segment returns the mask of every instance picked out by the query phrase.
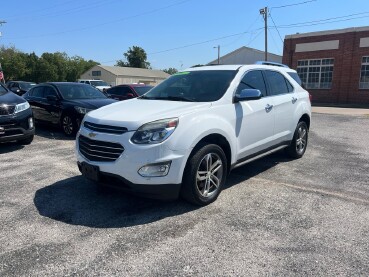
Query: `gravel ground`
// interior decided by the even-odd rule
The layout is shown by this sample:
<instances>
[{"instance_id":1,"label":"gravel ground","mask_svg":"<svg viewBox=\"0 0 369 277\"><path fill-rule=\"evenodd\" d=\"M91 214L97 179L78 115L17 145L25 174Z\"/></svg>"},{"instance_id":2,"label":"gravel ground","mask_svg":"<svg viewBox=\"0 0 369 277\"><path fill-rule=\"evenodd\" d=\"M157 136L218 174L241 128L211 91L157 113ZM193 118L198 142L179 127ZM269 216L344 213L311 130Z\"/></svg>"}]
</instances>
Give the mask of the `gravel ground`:
<instances>
[{"instance_id":1,"label":"gravel ground","mask_svg":"<svg viewBox=\"0 0 369 277\"><path fill-rule=\"evenodd\" d=\"M75 163L73 148L75 141L66 139L59 131L43 127L38 129L34 142L29 146L22 147L11 143L0 145L0 276L67 276L71 275L86 276L245 276L274 275L278 276L301 275L368 275L369 269L369 143L369 116L349 116L314 114L308 150L301 160L289 160L281 153L277 153L234 170L229 177L226 187L216 202L206 207L198 208L181 201L163 202L134 197L115 190L100 190L93 184L81 177Z\"/></svg>"}]
</instances>

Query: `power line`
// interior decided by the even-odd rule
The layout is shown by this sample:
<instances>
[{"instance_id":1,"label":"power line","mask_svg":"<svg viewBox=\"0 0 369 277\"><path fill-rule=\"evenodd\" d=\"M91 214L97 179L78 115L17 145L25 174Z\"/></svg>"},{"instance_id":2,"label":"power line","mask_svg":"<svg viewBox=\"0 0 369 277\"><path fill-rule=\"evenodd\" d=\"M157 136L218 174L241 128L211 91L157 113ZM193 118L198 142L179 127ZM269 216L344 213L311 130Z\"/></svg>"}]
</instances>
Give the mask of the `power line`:
<instances>
[{"instance_id":1,"label":"power line","mask_svg":"<svg viewBox=\"0 0 369 277\"><path fill-rule=\"evenodd\" d=\"M53 36L69 33L74 32L82 31L92 29L110 24L128 20L154 13L166 9L179 5L180 5L193 0L183 0L178 2L170 4L169 5L158 8L148 11L134 15L102 23L74 29L63 31L53 33L30 36L7 38L5 39L10 39L14 40L19 39L24 39L35 38Z\"/></svg>"},{"instance_id":2,"label":"power line","mask_svg":"<svg viewBox=\"0 0 369 277\"><path fill-rule=\"evenodd\" d=\"M276 9L289 7L299 5L306 4L308 3L318 1L316 0L311 0L307 1L301 2L298 3L285 5L281 6L272 7L269 9Z\"/></svg>"},{"instance_id":3,"label":"power line","mask_svg":"<svg viewBox=\"0 0 369 277\"><path fill-rule=\"evenodd\" d=\"M278 29L272 16L270 12L269 11L269 16L271 19L275 28L277 31L280 39L281 39L283 45L284 41L285 40L283 40L281 35Z\"/></svg>"}]
</instances>

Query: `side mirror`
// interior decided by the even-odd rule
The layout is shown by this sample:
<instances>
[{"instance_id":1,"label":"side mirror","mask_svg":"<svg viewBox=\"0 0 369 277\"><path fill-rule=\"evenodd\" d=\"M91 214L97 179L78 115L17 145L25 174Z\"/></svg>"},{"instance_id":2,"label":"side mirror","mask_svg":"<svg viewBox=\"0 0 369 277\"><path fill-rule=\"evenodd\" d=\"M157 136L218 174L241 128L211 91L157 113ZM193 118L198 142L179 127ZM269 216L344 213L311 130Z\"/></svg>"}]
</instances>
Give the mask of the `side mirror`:
<instances>
[{"instance_id":1,"label":"side mirror","mask_svg":"<svg viewBox=\"0 0 369 277\"><path fill-rule=\"evenodd\" d=\"M245 89L240 92L236 93L234 100L235 103L242 101L244 101L257 100L262 98L262 93L257 89Z\"/></svg>"},{"instance_id":2,"label":"side mirror","mask_svg":"<svg viewBox=\"0 0 369 277\"><path fill-rule=\"evenodd\" d=\"M56 102L58 100L57 96L53 95L48 95L46 98L48 102Z\"/></svg>"}]
</instances>

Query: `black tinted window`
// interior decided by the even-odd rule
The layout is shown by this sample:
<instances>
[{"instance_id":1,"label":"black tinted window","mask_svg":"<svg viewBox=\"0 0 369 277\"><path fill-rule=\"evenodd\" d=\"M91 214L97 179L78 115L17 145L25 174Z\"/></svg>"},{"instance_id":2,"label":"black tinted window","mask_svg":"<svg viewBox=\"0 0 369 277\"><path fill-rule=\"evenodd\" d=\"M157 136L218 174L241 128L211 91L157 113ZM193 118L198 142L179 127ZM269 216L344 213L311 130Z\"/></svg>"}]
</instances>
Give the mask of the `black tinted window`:
<instances>
[{"instance_id":1,"label":"black tinted window","mask_svg":"<svg viewBox=\"0 0 369 277\"><path fill-rule=\"evenodd\" d=\"M285 77L281 74L279 72L266 70L265 73L266 73L266 77L268 80L270 87L270 95L276 95L285 94L289 92L286 81Z\"/></svg>"},{"instance_id":2,"label":"black tinted window","mask_svg":"<svg viewBox=\"0 0 369 277\"><path fill-rule=\"evenodd\" d=\"M290 82L286 79L285 80L287 85L288 91L289 92L293 92L294 89Z\"/></svg>"},{"instance_id":3,"label":"black tinted window","mask_svg":"<svg viewBox=\"0 0 369 277\"><path fill-rule=\"evenodd\" d=\"M260 70L256 70L254 71L248 72L243 78L238 88L237 92L239 92L244 89L259 89L263 96L267 95L266 94L266 87L263 76L262 72Z\"/></svg>"},{"instance_id":4,"label":"black tinted window","mask_svg":"<svg viewBox=\"0 0 369 277\"><path fill-rule=\"evenodd\" d=\"M66 83L64 84L58 84L58 87L59 91L64 99L91 99L102 98L106 98L106 97L103 93L96 89L88 85L78 84Z\"/></svg>"},{"instance_id":5,"label":"black tinted window","mask_svg":"<svg viewBox=\"0 0 369 277\"><path fill-rule=\"evenodd\" d=\"M43 94L44 87L40 86L41 87L36 87L31 91L31 95L34 97L38 97L42 98L44 97Z\"/></svg>"},{"instance_id":6,"label":"black tinted window","mask_svg":"<svg viewBox=\"0 0 369 277\"><path fill-rule=\"evenodd\" d=\"M44 98L45 98L50 95L55 96L57 96L57 92L51 87L45 87L44 92Z\"/></svg>"},{"instance_id":7,"label":"black tinted window","mask_svg":"<svg viewBox=\"0 0 369 277\"><path fill-rule=\"evenodd\" d=\"M113 93L116 95L122 96L126 96L128 93L132 93L130 89L127 87L117 87L115 92Z\"/></svg>"},{"instance_id":8,"label":"black tinted window","mask_svg":"<svg viewBox=\"0 0 369 277\"><path fill-rule=\"evenodd\" d=\"M173 75L152 89L140 99L154 99L158 100L181 101L206 102L215 101L219 100L223 96L237 72L234 70L198 70L200 71L182 72Z\"/></svg>"}]
</instances>

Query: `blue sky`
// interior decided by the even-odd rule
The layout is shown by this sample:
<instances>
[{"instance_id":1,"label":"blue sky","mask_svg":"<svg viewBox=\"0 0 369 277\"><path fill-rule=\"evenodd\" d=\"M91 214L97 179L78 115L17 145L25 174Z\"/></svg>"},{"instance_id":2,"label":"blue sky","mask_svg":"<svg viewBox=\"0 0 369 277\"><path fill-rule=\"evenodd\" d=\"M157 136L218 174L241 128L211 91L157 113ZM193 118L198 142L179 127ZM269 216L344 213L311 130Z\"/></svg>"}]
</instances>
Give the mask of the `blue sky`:
<instances>
[{"instance_id":1,"label":"blue sky","mask_svg":"<svg viewBox=\"0 0 369 277\"><path fill-rule=\"evenodd\" d=\"M19 0L7 0L0 4L0 19L8 22L1 27L0 45L13 46L25 52L35 52L38 56L45 52L66 52L69 56L79 55L86 59L93 59L105 65L114 65L116 60L123 58L123 54L133 45L141 46L148 54L148 60L154 69L174 68L183 69L196 64L205 64L217 58L217 51L214 46L221 45L221 56L243 46L264 50L263 20L258 9L268 6L271 12L269 36L269 51L278 54L282 54L283 45L280 37L290 34L369 25L369 5L367 0L344 1L322 0L313 1L309 0L261 0L257 1L239 0L91 0L35 0L31 1ZM273 19L278 28L280 36L274 26ZM290 26L298 23L305 23L298 26Z\"/></svg>"}]
</instances>

